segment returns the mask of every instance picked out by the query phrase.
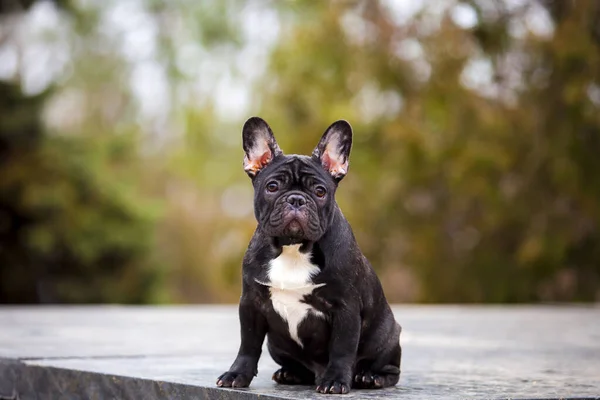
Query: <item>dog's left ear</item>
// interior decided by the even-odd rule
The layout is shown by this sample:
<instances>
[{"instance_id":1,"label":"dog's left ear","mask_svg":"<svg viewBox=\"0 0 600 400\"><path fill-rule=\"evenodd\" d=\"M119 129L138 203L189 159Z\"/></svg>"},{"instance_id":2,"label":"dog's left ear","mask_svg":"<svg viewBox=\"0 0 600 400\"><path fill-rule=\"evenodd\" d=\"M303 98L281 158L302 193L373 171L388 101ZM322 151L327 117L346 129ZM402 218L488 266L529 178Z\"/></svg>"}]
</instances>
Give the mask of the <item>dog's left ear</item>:
<instances>
[{"instance_id":1,"label":"dog's left ear","mask_svg":"<svg viewBox=\"0 0 600 400\"><path fill-rule=\"evenodd\" d=\"M267 165L273 161L275 157L283 154L275 139L272 131L268 124L262 119L258 117L252 117L245 122L242 130L243 144L243 148L245 153L244 162L244 170L252 179Z\"/></svg>"},{"instance_id":2,"label":"dog's left ear","mask_svg":"<svg viewBox=\"0 0 600 400\"><path fill-rule=\"evenodd\" d=\"M352 144L352 129L349 123L343 119L335 122L326 130L317 146L313 151L312 156L318 159L325 170L329 172L335 180L339 182L346 174L348 171L349 162L348 162Z\"/></svg>"}]
</instances>

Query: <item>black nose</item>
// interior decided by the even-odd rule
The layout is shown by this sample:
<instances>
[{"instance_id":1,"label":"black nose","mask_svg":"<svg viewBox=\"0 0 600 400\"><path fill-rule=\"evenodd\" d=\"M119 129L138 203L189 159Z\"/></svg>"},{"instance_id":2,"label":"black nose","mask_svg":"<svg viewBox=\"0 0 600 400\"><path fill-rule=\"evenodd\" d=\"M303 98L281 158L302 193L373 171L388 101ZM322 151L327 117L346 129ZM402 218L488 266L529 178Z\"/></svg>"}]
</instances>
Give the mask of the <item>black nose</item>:
<instances>
[{"instance_id":1,"label":"black nose","mask_svg":"<svg viewBox=\"0 0 600 400\"><path fill-rule=\"evenodd\" d=\"M306 200L303 196L295 194L294 194L287 197L287 202L290 204L295 208L299 208L305 205L306 204Z\"/></svg>"}]
</instances>

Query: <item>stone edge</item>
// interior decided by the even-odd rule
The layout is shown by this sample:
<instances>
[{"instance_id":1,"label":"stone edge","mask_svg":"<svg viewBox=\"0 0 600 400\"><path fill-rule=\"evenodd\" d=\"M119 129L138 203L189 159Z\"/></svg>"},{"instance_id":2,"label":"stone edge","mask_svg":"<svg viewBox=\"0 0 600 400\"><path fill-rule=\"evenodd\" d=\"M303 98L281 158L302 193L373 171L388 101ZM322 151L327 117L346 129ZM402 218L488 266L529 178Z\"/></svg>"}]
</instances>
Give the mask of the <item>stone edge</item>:
<instances>
[{"instance_id":1,"label":"stone edge","mask_svg":"<svg viewBox=\"0 0 600 400\"><path fill-rule=\"evenodd\" d=\"M128 399L161 400L165 399L180 400L193 398L200 399L242 400L277 399L291 399L290 397L273 395L240 390L201 386L141 378L130 377L50 366L30 365L22 361L0 357L0 400L51 400L61 398L67 398L75 400L100 399L108 398L119 399ZM600 397L572 397L565 397L549 398L537 400L600 400ZM508 398L508 400L517 400L517 398Z\"/></svg>"},{"instance_id":2,"label":"stone edge","mask_svg":"<svg viewBox=\"0 0 600 400\"><path fill-rule=\"evenodd\" d=\"M17 360L0 358L0 400L23 400L34 399L39 400L65 398L74 399L100 399L104 398L158 400L168 399L179 400L194 398L203 399L236 400L277 399L287 398L238 390L199 386L148 379L129 377L48 366L29 365Z\"/></svg>"}]
</instances>

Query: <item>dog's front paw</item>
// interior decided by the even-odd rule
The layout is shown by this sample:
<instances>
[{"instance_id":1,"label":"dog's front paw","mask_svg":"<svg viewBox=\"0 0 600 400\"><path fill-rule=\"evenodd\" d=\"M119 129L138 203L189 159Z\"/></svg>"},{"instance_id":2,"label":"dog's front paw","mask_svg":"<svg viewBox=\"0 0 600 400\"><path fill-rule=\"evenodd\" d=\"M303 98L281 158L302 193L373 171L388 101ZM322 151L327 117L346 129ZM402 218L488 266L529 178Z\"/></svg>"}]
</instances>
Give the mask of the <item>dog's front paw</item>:
<instances>
[{"instance_id":1,"label":"dog's front paw","mask_svg":"<svg viewBox=\"0 0 600 400\"><path fill-rule=\"evenodd\" d=\"M343 378L337 377L329 380L326 376L318 382L316 389L317 392L324 394L346 394L350 392L350 382Z\"/></svg>"},{"instance_id":2,"label":"dog's front paw","mask_svg":"<svg viewBox=\"0 0 600 400\"><path fill-rule=\"evenodd\" d=\"M242 373L231 371L229 371L222 374L217 380L216 385L222 387L231 387L235 388L248 387L252 379L252 378Z\"/></svg>"}]
</instances>

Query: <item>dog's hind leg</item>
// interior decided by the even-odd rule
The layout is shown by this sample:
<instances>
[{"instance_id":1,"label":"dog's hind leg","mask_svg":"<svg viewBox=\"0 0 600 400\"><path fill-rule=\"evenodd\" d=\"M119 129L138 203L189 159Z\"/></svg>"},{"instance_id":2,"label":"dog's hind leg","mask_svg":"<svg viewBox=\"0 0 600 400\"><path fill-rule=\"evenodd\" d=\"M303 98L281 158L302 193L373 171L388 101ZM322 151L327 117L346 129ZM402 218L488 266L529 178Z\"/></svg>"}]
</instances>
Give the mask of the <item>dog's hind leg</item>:
<instances>
[{"instance_id":1,"label":"dog's hind leg","mask_svg":"<svg viewBox=\"0 0 600 400\"><path fill-rule=\"evenodd\" d=\"M301 364L292 360L281 360L281 362L277 361L281 366L273 375L272 379L279 384L296 385L313 385L315 382L315 374Z\"/></svg>"},{"instance_id":2,"label":"dog's hind leg","mask_svg":"<svg viewBox=\"0 0 600 400\"><path fill-rule=\"evenodd\" d=\"M352 387L360 389L379 389L395 385L399 382L400 370L401 348L398 342L393 349L384 353L381 357L372 362L364 361L357 364L356 372L353 380Z\"/></svg>"},{"instance_id":3,"label":"dog's hind leg","mask_svg":"<svg viewBox=\"0 0 600 400\"><path fill-rule=\"evenodd\" d=\"M269 351L274 361L282 367L273 373L272 379L279 384L294 385L313 385L315 382L315 374L299 362L288 356L280 353L276 348L269 343L268 346Z\"/></svg>"}]
</instances>

